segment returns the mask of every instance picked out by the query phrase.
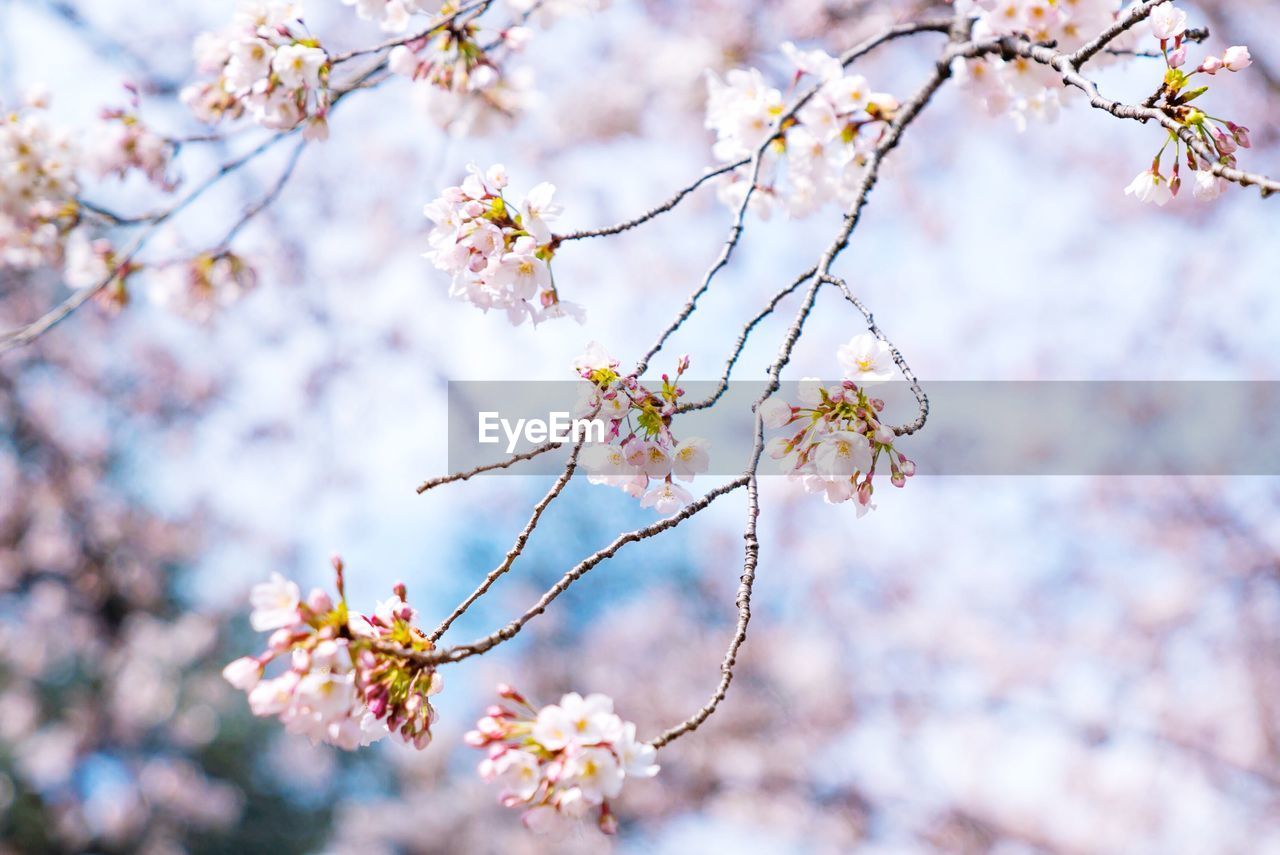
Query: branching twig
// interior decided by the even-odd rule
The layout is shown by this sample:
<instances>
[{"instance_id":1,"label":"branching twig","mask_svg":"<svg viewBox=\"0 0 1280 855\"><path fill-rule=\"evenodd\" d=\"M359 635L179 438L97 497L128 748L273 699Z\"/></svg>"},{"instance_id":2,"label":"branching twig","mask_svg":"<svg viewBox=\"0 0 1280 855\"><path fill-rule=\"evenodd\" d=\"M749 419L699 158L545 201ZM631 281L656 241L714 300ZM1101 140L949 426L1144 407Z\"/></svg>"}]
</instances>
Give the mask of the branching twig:
<instances>
[{"instance_id":1,"label":"branching twig","mask_svg":"<svg viewBox=\"0 0 1280 855\"><path fill-rule=\"evenodd\" d=\"M447 484L466 480L483 473L507 468L517 463L532 459L542 454L560 447L563 443L557 442L547 442L528 451L515 454L501 461L489 464L483 464L468 470L454 473L427 480L416 488L416 492L420 494L437 487Z\"/></svg>"},{"instance_id":2,"label":"branching twig","mask_svg":"<svg viewBox=\"0 0 1280 855\"><path fill-rule=\"evenodd\" d=\"M748 480L748 476L742 476L710 491L674 515L619 536L606 547L594 553L572 568L529 609L518 618L491 635L467 644L437 649L423 653L394 648L394 652L424 666L429 666L447 662L456 662L487 651L515 636L531 620L542 612L571 585L594 567L612 556L626 544L642 541L678 525L705 508L718 498L745 485Z\"/></svg>"},{"instance_id":3,"label":"branching twig","mask_svg":"<svg viewBox=\"0 0 1280 855\"><path fill-rule=\"evenodd\" d=\"M632 219L607 227L590 230L585 230L554 236L553 245L579 239L615 235L636 227L674 208L688 195L711 179L732 171L751 162L750 158L744 158L734 162L725 164L717 168L707 171L697 179L679 190L675 194L659 205Z\"/></svg>"},{"instance_id":4,"label":"branching twig","mask_svg":"<svg viewBox=\"0 0 1280 855\"><path fill-rule=\"evenodd\" d=\"M430 25L408 36L399 36L368 48L356 49L330 56L330 63L335 66L356 57L373 54L428 37L437 32L452 25L460 18L474 11L479 17L495 0L475 0L471 3L464 5L453 12L433 20Z\"/></svg>"},{"instance_id":5,"label":"branching twig","mask_svg":"<svg viewBox=\"0 0 1280 855\"><path fill-rule=\"evenodd\" d=\"M482 597L497 580L509 570L523 550L545 510L562 492L569 482L576 469L578 456L585 440L585 436L574 445L569 459L563 471L543 498L534 506L531 516L501 563L490 572L476 589L446 618L430 634L429 639L434 643L443 635L445 631L477 601Z\"/></svg>"}]
</instances>

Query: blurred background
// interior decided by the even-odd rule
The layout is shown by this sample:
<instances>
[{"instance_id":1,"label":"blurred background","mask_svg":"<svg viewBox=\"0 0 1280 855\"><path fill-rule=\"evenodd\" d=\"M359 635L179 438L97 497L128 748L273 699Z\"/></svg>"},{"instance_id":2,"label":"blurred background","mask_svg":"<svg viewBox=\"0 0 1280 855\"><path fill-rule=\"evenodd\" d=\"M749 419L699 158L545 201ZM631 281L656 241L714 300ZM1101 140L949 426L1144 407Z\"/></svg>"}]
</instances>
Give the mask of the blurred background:
<instances>
[{"instance_id":1,"label":"blurred background","mask_svg":"<svg viewBox=\"0 0 1280 855\"><path fill-rule=\"evenodd\" d=\"M418 496L413 487L445 469L446 380L561 380L591 338L631 364L675 312L717 252L730 216L707 189L655 222L613 240L576 242L556 255L557 285L589 318L521 327L448 298L446 278L427 263L423 205L475 163L505 162L517 197L540 180L556 183L567 229L606 225L650 207L711 163L703 72L756 64L786 88L785 39L837 52L894 20L948 11L948 6L860 0L616 0L537 32L520 60L536 80L537 108L478 139L440 131L405 80L393 80L334 111L329 142L308 147L278 202L239 236L235 248L261 268L259 287L205 324L191 323L140 297L118 316L89 305L31 347L0 356L0 852L635 852L1280 853L1280 487L1273 478L918 477L863 520L767 478L763 488L762 551L752 627L728 701L702 729L661 752L662 774L625 788L616 841L589 829L554 843L530 835L473 772L479 756L459 741L502 680L547 703L568 689L605 692L648 735L688 716L711 692L736 616L742 495L598 567L512 644L447 671L435 744L422 753L390 742L348 755L255 719L218 669L258 646L246 620L248 588L277 570L306 584L330 585L329 554L343 554L352 604L367 611L399 578L432 626L503 556L549 478L489 477ZM889 162L853 243L838 266L924 380L1268 380L1280 376L1279 201L1230 190L1214 204L1140 205L1121 193L1162 141L1159 129L1114 120L1068 96L1056 123L992 118L956 88L942 92ZM102 106L121 106L136 83L148 123L174 134L200 131L174 93L190 77L193 36L230 20L230 0L3 0L0 4L0 100L12 106L33 86L47 86L56 120L88 134ZM715 379L741 324L827 245L840 219L834 207L801 222L751 220L739 254L652 370L690 353L692 379ZM625 495L575 479L510 575L449 634L464 641L510 619L576 560L654 516ZM1254 37L1280 25L1275 4L1215 1L1181 5L1212 32L1206 51L1247 42L1256 65L1213 88L1214 107L1254 129L1245 167L1280 173L1280 50ZM277 177L288 153L280 150L242 171L177 220L154 254L210 242ZM831 373L836 346L863 328L836 294L824 292L788 376ZM876 52L862 67L875 88L905 96L928 71L936 35ZM0 270L0 327L29 321L67 293L53 277ZM305 0L308 26L331 50L367 46L386 37L335 0ZM1099 75L1104 91L1133 102L1153 91L1162 69L1137 62ZM754 335L737 375L757 380L775 353L794 303ZM264 134L252 129L224 143L184 152L179 171L190 182ZM153 190L133 181L96 194L147 211Z\"/></svg>"}]
</instances>

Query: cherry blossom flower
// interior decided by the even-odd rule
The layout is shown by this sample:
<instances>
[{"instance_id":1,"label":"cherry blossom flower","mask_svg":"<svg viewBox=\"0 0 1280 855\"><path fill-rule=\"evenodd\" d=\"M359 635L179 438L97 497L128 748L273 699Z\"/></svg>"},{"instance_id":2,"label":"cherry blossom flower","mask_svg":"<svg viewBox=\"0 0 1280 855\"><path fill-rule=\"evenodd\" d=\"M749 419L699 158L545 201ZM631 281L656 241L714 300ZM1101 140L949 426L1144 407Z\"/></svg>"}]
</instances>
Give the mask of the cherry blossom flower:
<instances>
[{"instance_id":1,"label":"cherry blossom flower","mask_svg":"<svg viewBox=\"0 0 1280 855\"><path fill-rule=\"evenodd\" d=\"M838 349L837 357L846 378L862 384L891 380L896 376L897 368L893 360L892 350L887 343L869 333L863 333L855 337Z\"/></svg>"},{"instance_id":2,"label":"cherry blossom flower","mask_svg":"<svg viewBox=\"0 0 1280 855\"><path fill-rule=\"evenodd\" d=\"M104 126L93 137L85 153L84 164L90 173L99 178L111 176L124 179L131 170L138 170L152 183L165 190L171 190L176 185L166 175L175 149L169 140L149 129L136 113L138 103L135 95L133 112L122 110L105 110L102 115Z\"/></svg>"},{"instance_id":3,"label":"cherry blossom flower","mask_svg":"<svg viewBox=\"0 0 1280 855\"><path fill-rule=\"evenodd\" d=\"M245 656L233 661L223 668L222 675L232 686L243 691L250 691L257 685L263 674L263 667L260 661L254 657Z\"/></svg>"},{"instance_id":4,"label":"cherry blossom flower","mask_svg":"<svg viewBox=\"0 0 1280 855\"><path fill-rule=\"evenodd\" d=\"M664 515L673 514L692 500L691 494L681 486L669 481L662 481L650 489L641 499L641 507L652 508L658 513Z\"/></svg>"},{"instance_id":5,"label":"cherry blossom flower","mask_svg":"<svg viewBox=\"0 0 1280 855\"><path fill-rule=\"evenodd\" d=\"M1148 169L1139 174L1125 189L1125 194L1133 196L1140 201L1147 203L1153 203L1159 206L1165 205L1174 197L1167 180L1164 176L1154 169Z\"/></svg>"},{"instance_id":6,"label":"cherry blossom flower","mask_svg":"<svg viewBox=\"0 0 1280 855\"><path fill-rule=\"evenodd\" d=\"M260 632L292 627L301 620L300 605L300 593L297 584L284 578L280 573L273 573L269 581L253 586L250 595L250 603L252 607L250 622L253 629Z\"/></svg>"},{"instance_id":7,"label":"cherry blossom flower","mask_svg":"<svg viewBox=\"0 0 1280 855\"><path fill-rule=\"evenodd\" d=\"M14 112L0 112L0 159L6 166L0 173L0 265L22 268L30 268L57 263L62 259L65 241L77 222L79 186L75 176L80 156L68 132L50 125L45 119L43 106L34 105Z\"/></svg>"},{"instance_id":8,"label":"cherry blossom flower","mask_svg":"<svg viewBox=\"0 0 1280 855\"><path fill-rule=\"evenodd\" d=\"M120 311L130 301L129 278L142 268L139 264L121 259L108 239L89 240L85 235L85 230L79 229L70 233L66 243L65 254L64 277L70 286L80 289L100 289L94 299L108 311Z\"/></svg>"},{"instance_id":9,"label":"cherry blossom flower","mask_svg":"<svg viewBox=\"0 0 1280 855\"><path fill-rule=\"evenodd\" d=\"M488 753L478 768L482 779L500 784L499 801L509 807L524 807L523 823L535 832L549 832L567 821L582 819L594 811L598 827L607 834L617 830L609 802L619 796L627 779L653 777L659 771L653 746L637 741L635 723L624 721L614 713L612 700L605 695L568 693L558 703L537 709L510 686L498 686L498 695L509 704L492 705L463 741Z\"/></svg>"},{"instance_id":10,"label":"cherry blossom flower","mask_svg":"<svg viewBox=\"0 0 1280 855\"><path fill-rule=\"evenodd\" d=\"M1166 2L1155 7L1148 20L1153 35L1162 41L1171 40L1179 37L1186 31L1188 20L1187 12L1175 7L1172 2Z\"/></svg>"},{"instance_id":11,"label":"cherry blossom flower","mask_svg":"<svg viewBox=\"0 0 1280 855\"><path fill-rule=\"evenodd\" d=\"M846 75L840 61L820 50L801 51L789 42L782 49L795 66L797 79L810 78L820 84L816 93L795 114L782 132L780 144L766 152L752 197L753 211L766 219L775 201L783 203L791 217L805 217L829 201L849 202L856 190L866 155L877 134L879 124L892 119L899 104L890 94L872 92L864 76ZM717 133L713 153L722 162L752 156L773 133L785 110L781 91L767 85L760 71L737 69L721 77L709 74L706 126ZM737 208L746 193L750 167L744 166L725 177L718 186L721 201Z\"/></svg>"},{"instance_id":12,"label":"cherry blossom flower","mask_svg":"<svg viewBox=\"0 0 1280 855\"><path fill-rule=\"evenodd\" d=\"M1204 201L1210 201L1220 196L1225 189L1227 183L1209 170L1197 170L1195 174L1195 182L1193 190L1193 194L1196 199Z\"/></svg>"},{"instance_id":13,"label":"cherry blossom flower","mask_svg":"<svg viewBox=\"0 0 1280 855\"><path fill-rule=\"evenodd\" d=\"M698 437L693 437L678 443L671 456L671 470L678 479L692 481L695 475L705 473L709 467L708 441Z\"/></svg>"},{"instance_id":14,"label":"cherry blossom flower","mask_svg":"<svg viewBox=\"0 0 1280 855\"><path fill-rule=\"evenodd\" d=\"M591 416L606 423L605 441L588 443L579 458L590 483L615 487L641 500L641 506L665 515L673 514L693 499L689 492L673 482L677 479L688 481L709 469L709 441L695 436L681 441L670 430L683 391L677 383L690 364L685 356L678 361L675 378L663 374L661 388L654 393L633 377L621 377L616 370L619 363L594 341L574 362L575 371L585 380L573 412L580 418Z\"/></svg>"},{"instance_id":15,"label":"cherry blossom flower","mask_svg":"<svg viewBox=\"0 0 1280 855\"><path fill-rule=\"evenodd\" d=\"M304 135L314 140L327 136L326 118L330 101L327 82L330 66L327 54L303 27L300 7L295 3L239 0L231 27L222 33L201 35L195 46L197 65L216 79L188 86L180 96L200 120L210 124L248 114L258 123L273 130L288 130L305 123Z\"/></svg>"},{"instance_id":16,"label":"cherry blossom flower","mask_svg":"<svg viewBox=\"0 0 1280 855\"><path fill-rule=\"evenodd\" d=\"M364 20L377 22L382 29L389 32L402 32L406 30L413 14L424 12L432 12L439 4L433 4L424 0L340 0L345 5L354 7L358 17Z\"/></svg>"},{"instance_id":17,"label":"cherry blossom flower","mask_svg":"<svg viewBox=\"0 0 1280 855\"><path fill-rule=\"evenodd\" d=\"M560 207L552 202L554 186L544 183L535 187L518 209L501 194L507 183L506 169L498 164L484 171L471 164L468 177L458 186L447 188L423 210L434 226L428 238L431 248L425 255L437 268L453 275L449 294L484 309L503 309L514 325L529 319L535 322L562 316L560 299L549 265L556 249L548 223L560 213Z\"/></svg>"},{"instance_id":18,"label":"cherry blossom flower","mask_svg":"<svg viewBox=\"0 0 1280 855\"><path fill-rule=\"evenodd\" d=\"M263 654L236 659L223 669L223 677L246 694L255 716L277 716L289 731L351 751L394 732L419 749L429 744L436 712L428 699L442 689L442 679L434 668L416 665L408 654L428 651L434 646L414 624L415 611L405 600L405 586L396 585L393 597L379 604L372 615L351 614L345 601L341 560L334 559L339 597L337 603L319 588L300 600L298 585L277 574L252 589L250 623L257 631L274 631ZM288 660L288 669L277 676L263 680L264 669L275 660Z\"/></svg>"},{"instance_id":19,"label":"cherry blossom flower","mask_svg":"<svg viewBox=\"0 0 1280 855\"><path fill-rule=\"evenodd\" d=\"M528 69L506 69L505 57L522 49L532 35L526 27L514 26L495 32L485 32L476 17L464 17L445 27L396 46L388 55L388 68L395 74L415 81L415 89L429 116L441 126L457 134L481 134L494 126L507 123L526 108L531 100L531 75ZM384 26L389 29L403 30L402 16L396 6L389 4L383 8Z\"/></svg>"},{"instance_id":20,"label":"cherry blossom flower","mask_svg":"<svg viewBox=\"0 0 1280 855\"><path fill-rule=\"evenodd\" d=\"M793 418L793 410L791 406L781 399L771 397L760 404L757 408L757 412L760 416L765 427L772 429L780 428L790 423Z\"/></svg>"},{"instance_id":21,"label":"cherry blossom flower","mask_svg":"<svg viewBox=\"0 0 1280 855\"><path fill-rule=\"evenodd\" d=\"M887 460L891 485L902 488L915 471L915 464L896 448L897 435L880 420L885 402L869 395L867 386L851 379L827 388L811 377L799 382L798 395L801 404L765 407L777 398L770 397L759 405L758 411L771 413L772 427L783 428L798 424L790 434L767 439L765 451L793 479L799 482L807 492L821 494L829 504L854 500L859 518L875 507L871 502L877 467ZM861 355L874 350L870 342L880 341L865 333L867 342L858 336L839 350L842 364L849 353Z\"/></svg>"},{"instance_id":22,"label":"cherry blossom flower","mask_svg":"<svg viewBox=\"0 0 1280 855\"><path fill-rule=\"evenodd\" d=\"M1223 67L1230 71L1235 72L1242 71L1253 63L1247 46L1238 45L1230 47L1224 52L1221 61Z\"/></svg>"},{"instance_id":23,"label":"cherry blossom flower","mask_svg":"<svg viewBox=\"0 0 1280 855\"><path fill-rule=\"evenodd\" d=\"M234 304L257 285L257 272L244 258L228 250L215 254L204 253L185 261L169 265L161 270L154 270L151 277L149 295L154 302L194 321L202 323L209 321L218 311Z\"/></svg>"}]
</instances>

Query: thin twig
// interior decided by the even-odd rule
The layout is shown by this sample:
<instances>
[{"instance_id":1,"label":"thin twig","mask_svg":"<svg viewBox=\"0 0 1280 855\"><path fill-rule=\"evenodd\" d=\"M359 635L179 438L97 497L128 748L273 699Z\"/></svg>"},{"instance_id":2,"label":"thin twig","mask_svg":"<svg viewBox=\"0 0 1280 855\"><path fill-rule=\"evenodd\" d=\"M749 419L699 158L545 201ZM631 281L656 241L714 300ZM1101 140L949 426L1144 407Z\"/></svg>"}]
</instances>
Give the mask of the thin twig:
<instances>
[{"instance_id":1,"label":"thin twig","mask_svg":"<svg viewBox=\"0 0 1280 855\"><path fill-rule=\"evenodd\" d=\"M781 136L783 127L822 89L820 83L811 86L794 101L774 122L772 133L756 148L751 157L746 189L734 215L731 227L717 257L671 323L661 332L655 342L638 362L631 376L640 376L669 339L695 311L699 299L707 292L714 278L728 263L745 227L745 217L759 178L765 153L775 140ZM846 66L886 43L895 39L926 32L947 32L951 25L950 21L931 20L917 23L897 25L887 29L842 54L840 58L841 63Z\"/></svg>"},{"instance_id":2,"label":"thin twig","mask_svg":"<svg viewBox=\"0 0 1280 855\"><path fill-rule=\"evenodd\" d=\"M750 158L744 158L735 162L729 163L708 171L691 183L683 187L661 204L632 219L610 226L598 229L578 231L563 235L556 235L552 242L556 244L579 239L615 235L636 227L674 208L688 195L711 179L729 172L750 163Z\"/></svg>"},{"instance_id":3,"label":"thin twig","mask_svg":"<svg viewBox=\"0 0 1280 855\"><path fill-rule=\"evenodd\" d=\"M747 340L754 329L777 308L781 301L795 291L806 281L816 274L816 266L806 271L790 283L774 294L768 303L750 320L744 326L726 363L716 389L713 393L703 400L679 405L676 409L677 414L700 410L714 406L727 391L732 371L745 347Z\"/></svg>"},{"instance_id":4,"label":"thin twig","mask_svg":"<svg viewBox=\"0 0 1280 855\"><path fill-rule=\"evenodd\" d=\"M482 14L495 0L475 0L475 1L433 21L429 26L410 35L397 37L367 48L352 50L330 56L330 64L336 65L357 57L371 54L386 50L428 37L442 29L449 27L459 18L473 11Z\"/></svg>"},{"instance_id":5,"label":"thin twig","mask_svg":"<svg viewBox=\"0 0 1280 855\"><path fill-rule=\"evenodd\" d=\"M569 482L577 466L577 460L585 439L585 434L574 446L564 470L541 500L535 505L528 521L501 563L490 572L476 589L445 618L430 635L429 639L434 643L447 631L449 627L486 593L493 584L510 569L523 550L545 510L562 492Z\"/></svg>"},{"instance_id":6,"label":"thin twig","mask_svg":"<svg viewBox=\"0 0 1280 855\"><path fill-rule=\"evenodd\" d=\"M115 269L102 281L75 292L56 307L35 321L0 336L0 353L28 344L63 320L105 288L117 278L117 271L126 268L166 221L171 219L228 175L260 156L297 130L297 128L271 136L244 155L227 162L174 205L152 219L120 255Z\"/></svg>"},{"instance_id":7,"label":"thin twig","mask_svg":"<svg viewBox=\"0 0 1280 855\"><path fill-rule=\"evenodd\" d=\"M215 254L227 249L241 230L263 211L275 202L292 176L302 153L309 141L303 138L295 147L289 157L284 169L270 190L256 203L248 208L232 227L227 232L214 250Z\"/></svg>"},{"instance_id":8,"label":"thin twig","mask_svg":"<svg viewBox=\"0 0 1280 855\"><path fill-rule=\"evenodd\" d=\"M614 555L626 544L642 541L678 525L705 508L718 498L745 485L749 479L744 475L710 491L691 503L674 515L621 535L604 548L596 552L573 567L529 609L518 618L494 633L471 643L424 652L415 652L396 647L391 650L425 667L446 662L456 662L485 652L517 635L528 622L540 614L571 585L594 567Z\"/></svg>"},{"instance_id":9,"label":"thin twig","mask_svg":"<svg viewBox=\"0 0 1280 855\"><path fill-rule=\"evenodd\" d=\"M557 442L547 442L528 451L512 455L505 459L494 463L479 465L469 470L457 472L427 480L416 488L416 492L420 494L437 487L447 484L467 480L482 473L507 468L517 463L532 459L542 454L560 447L563 443Z\"/></svg>"}]
</instances>

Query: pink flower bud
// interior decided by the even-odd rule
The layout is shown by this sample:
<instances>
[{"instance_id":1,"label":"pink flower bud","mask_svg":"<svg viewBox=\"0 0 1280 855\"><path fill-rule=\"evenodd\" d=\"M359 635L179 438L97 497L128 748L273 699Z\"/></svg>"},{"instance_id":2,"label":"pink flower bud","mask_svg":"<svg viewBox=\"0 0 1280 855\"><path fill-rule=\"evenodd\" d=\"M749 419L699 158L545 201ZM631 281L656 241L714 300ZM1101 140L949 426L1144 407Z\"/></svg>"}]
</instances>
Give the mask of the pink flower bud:
<instances>
[{"instance_id":1,"label":"pink flower bud","mask_svg":"<svg viewBox=\"0 0 1280 855\"><path fill-rule=\"evenodd\" d=\"M1243 70L1251 65L1252 61L1248 47L1241 45L1229 47L1224 53L1222 59L1223 64L1229 71L1236 72Z\"/></svg>"},{"instance_id":2,"label":"pink flower bud","mask_svg":"<svg viewBox=\"0 0 1280 855\"><path fill-rule=\"evenodd\" d=\"M268 647L273 651L278 653L283 652L290 647L292 639L292 632L287 628L281 628L272 633L268 640Z\"/></svg>"},{"instance_id":3,"label":"pink flower bud","mask_svg":"<svg viewBox=\"0 0 1280 855\"><path fill-rule=\"evenodd\" d=\"M397 581L393 586L393 592L400 600L407 600L407 589L405 585L402 581Z\"/></svg>"},{"instance_id":4,"label":"pink flower bud","mask_svg":"<svg viewBox=\"0 0 1280 855\"><path fill-rule=\"evenodd\" d=\"M1197 70L1201 71L1210 75L1214 75L1224 67L1223 62L1217 56L1211 56L1204 59Z\"/></svg>"},{"instance_id":5,"label":"pink flower bud","mask_svg":"<svg viewBox=\"0 0 1280 855\"><path fill-rule=\"evenodd\" d=\"M1224 132L1219 128L1215 128L1213 132L1213 137L1219 152L1224 155L1228 155L1234 152L1238 147L1234 137Z\"/></svg>"},{"instance_id":6,"label":"pink flower bud","mask_svg":"<svg viewBox=\"0 0 1280 855\"><path fill-rule=\"evenodd\" d=\"M498 719L514 717L514 713L499 705L491 705L486 708L484 716Z\"/></svg>"},{"instance_id":7,"label":"pink flower bud","mask_svg":"<svg viewBox=\"0 0 1280 855\"><path fill-rule=\"evenodd\" d=\"M1187 54L1187 49L1186 45L1182 45L1174 50L1169 52L1168 57L1168 63L1170 67L1175 68L1181 67L1186 62Z\"/></svg>"},{"instance_id":8,"label":"pink flower bud","mask_svg":"<svg viewBox=\"0 0 1280 855\"><path fill-rule=\"evenodd\" d=\"M906 479L904 474L899 470L895 469L891 475L891 482L893 486L900 488L905 486Z\"/></svg>"},{"instance_id":9,"label":"pink flower bud","mask_svg":"<svg viewBox=\"0 0 1280 855\"><path fill-rule=\"evenodd\" d=\"M615 816L610 812L606 803L601 806L598 824L601 831L607 835L615 835L618 830L618 824Z\"/></svg>"},{"instance_id":10,"label":"pink flower bud","mask_svg":"<svg viewBox=\"0 0 1280 855\"><path fill-rule=\"evenodd\" d=\"M902 458L901 465L901 470L906 477L913 477L916 471L916 466L914 462L906 458Z\"/></svg>"},{"instance_id":11,"label":"pink flower bud","mask_svg":"<svg viewBox=\"0 0 1280 855\"><path fill-rule=\"evenodd\" d=\"M222 671L222 676L234 687L242 691L248 691L258 684L263 672L262 664L256 658L245 656L237 659L226 665Z\"/></svg>"},{"instance_id":12,"label":"pink flower bud","mask_svg":"<svg viewBox=\"0 0 1280 855\"><path fill-rule=\"evenodd\" d=\"M1251 144L1249 134L1250 133L1247 127L1237 125L1231 122L1227 122L1227 126L1237 144L1242 148L1250 148Z\"/></svg>"},{"instance_id":13,"label":"pink flower bud","mask_svg":"<svg viewBox=\"0 0 1280 855\"><path fill-rule=\"evenodd\" d=\"M477 730L467 731L463 738L464 743L469 746L475 748L481 748L490 743L489 737Z\"/></svg>"},{"instance_id":14,"label":"pink flower bud","mask_svg":"<svg viewBox=\"0 0 1280 855\"><path fill-rule=\"evenodd\" d=\"M315 588L308 594L306 605L313 613L322 614L330 612L333 608L333 604L332 600L326 592L319 588Z\"/></svg>"},{"instance_id":15,"label":"pink flower bud","mask_svg":"<svg viewBox=\"0 0 1280 855\"><path fill-rule=\"evenodd\" d=\"M857 494L858 502L863 505L868 505L871 500L873 489L869 478L858 487Z\"/></svg>"}]
</instances>

